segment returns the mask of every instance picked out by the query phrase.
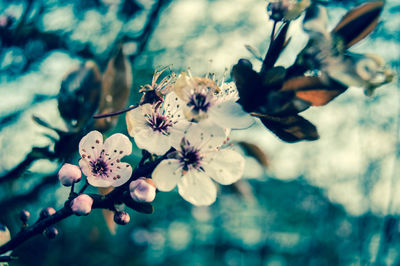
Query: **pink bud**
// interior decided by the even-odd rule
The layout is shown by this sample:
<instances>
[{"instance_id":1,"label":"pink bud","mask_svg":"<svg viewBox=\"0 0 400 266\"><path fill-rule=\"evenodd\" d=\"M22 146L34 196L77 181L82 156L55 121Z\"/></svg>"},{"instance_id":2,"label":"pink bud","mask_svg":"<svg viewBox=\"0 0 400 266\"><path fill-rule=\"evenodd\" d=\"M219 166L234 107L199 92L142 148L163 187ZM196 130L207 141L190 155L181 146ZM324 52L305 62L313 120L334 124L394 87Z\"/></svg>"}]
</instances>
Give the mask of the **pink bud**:
<instances>
[{"instance_id":1,"label":"pink bud","mask_svg":"<svg viewBox=\"0 0 400 266\"><path fill-rule=\"evenodd\" d=\"M76 183L80 181L81 179L81 171L79 167L78 166L66 163L61 167L61 168L58 173L58 177L62 185L66 186L70 186L74 183Z\"/></svg>"},{"instance_id":2,"label":"pink bud","mask_svg":"<svg viewBox=\"0 0 400 266\"><path fill-rule=\"evenodd\" d=\"M114 213L114 219L115 223L119 224L120 225L125 225L129 223L130 219L130 217L128 213L124 211L119 211Z\"/></svg>"},{"instance_id":3,"label":"pink bud","mask_svg":"<svg viewBox=\"0 0 400 266\"><path fill-rule=\"evenodd\" d=\"M26 210L22 210L20 213L20 219L24 224L28 222L26 221L28 221L30 217L30 213Z\"/></svg>"},{"instance_id":4,"label":"pink bud","mask_svg":"<svg viewBox=\"0 0 400 266\"><path fill-rule=\"evenodd\" d=\"M85 194L82 194L78 196L71 202L71 209L73 212L75 214L79 216L84 216L89 214L91 210L93 202L93 199L89 196Z\"/></svg>"},{"instance_id":5,"label":"pink bud","mask_svg":"<svg viewBox=\"0 0 400 266\"><path fill-rule=\"evenodd\" d=\"M46 237L50 239L54 239L58 234L58 229L56 227L52 226L51 226L47 228L43 231L43 233Z\"/></svg>"},{"instance_id":6,"label":"pink bud","mask_svg":"<svg viewBox=\"0 0 400 266\"><path fill-rule=\"evenodd\" d=\"M132 198L132 199L138 202L151 202L154 200L156 193L156 188L152 180L148 178L142 177L140 177L140 178L131 182L129 187L130 189L130 194Z\"/></svg>"},{"instance_id":7,"label":"pink bud","mask_svg":"<svg viewBox=\"0 0 400 266\"><path fill-rule=\"evenodd\" d=\"M40 219L42 219L52 215L56 213L56 210L54 208L50 207L43 209L40 213Z\"/></svg>"}]
</instances>

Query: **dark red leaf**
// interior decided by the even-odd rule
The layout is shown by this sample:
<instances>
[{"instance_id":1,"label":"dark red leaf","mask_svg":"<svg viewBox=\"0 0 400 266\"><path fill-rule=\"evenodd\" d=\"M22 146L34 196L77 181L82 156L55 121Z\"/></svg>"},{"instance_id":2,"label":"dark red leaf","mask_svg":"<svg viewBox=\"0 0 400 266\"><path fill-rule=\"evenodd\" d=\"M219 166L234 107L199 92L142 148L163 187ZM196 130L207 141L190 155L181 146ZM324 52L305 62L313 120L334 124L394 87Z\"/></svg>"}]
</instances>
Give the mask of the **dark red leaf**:
<instances>
[{"instance_id":1,"label":"dark red leaf","mask_svg":"<svg viewBox=\"0 0 400 266\"><path fill-rule=\"evenodd\" d=\"M347 13L333 30L332 32L339 36L343 39L346 48L350 47L364 38L373 31L377 24L379 16L382 10L384 5L384 1L375 1L373 2L365 3Z\"/></svg>"},{"instance_id":2,"label":"dark red leaf","mask_svg":"<svg viewBox=\"0 0 400 266\"><path fill-rule=\"evenodd\" d=\"M296 97L311 103L314 106L320 106L325 105L331 101L336 97L345 91L348 88L332 80L323 83L319 77L306 77L302 76L300 77L296 77L288 80L283 84L282 90L296 90Z\"/></svg>"},{"instance_id":3,"label":"dark red leaf","mask_svg":"<svg viewBox=\"0 0 400 266\"><path fill-rule=\"evenodd\" d=\"M291 143L300 141L305 140L313 141L319 139L319 135L316 128L312 123L300 116L296 115L285 117L278 117L265 115L261 115L260 118L263 124L282 140Z\"/></svg>"},{"instance_id":4,"label":"dark red leaf","mask_svg":"<svg viewBox=\"0 0 400 266\"><path fill-rule=\"evenodd\" d=\"M266 94L263 90L261 79L258 73L252 69L252 65L250 61L245 59L240 59L237 64L233 66L232 71L232 75L235 81L239 94L240 98L238 102L242 105L243 109L248 112L254 111L256 107L261 105L265 100L265 94Z\"/></svg>"}]
</instances>

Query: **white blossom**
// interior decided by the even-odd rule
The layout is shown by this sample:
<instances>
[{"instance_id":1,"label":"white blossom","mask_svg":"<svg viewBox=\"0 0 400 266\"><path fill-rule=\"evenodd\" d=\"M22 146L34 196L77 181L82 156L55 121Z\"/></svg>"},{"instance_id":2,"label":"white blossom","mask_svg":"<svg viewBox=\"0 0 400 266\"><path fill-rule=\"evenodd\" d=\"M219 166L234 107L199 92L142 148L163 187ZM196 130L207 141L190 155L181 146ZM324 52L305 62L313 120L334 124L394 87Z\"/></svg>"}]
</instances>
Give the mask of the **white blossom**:
<instances>
[{"instance_id":1,"label":"white blossom","mask_svg":"<svg viewBox=\"0 0 400 266\"><path fill-rule=\"evenodd\" d=\"M132 173L132 168L128 163L124 163L119 160L124 156L132 153L132 145L127 136L119 133L114 134L105 140L103 145L103 137L101 133L97 131L92 131L82 138L79 144L79 152L82 158L79 162L82 172L87 176L87 180L92 186L101 187L109 187L111 186L116 187L121 185L128 181Z\"/></svg>"},{"instance_id":2,"label":"white blossom","mask_svg":"<svg viewBox=\"0 0 400 266\"><path fill-rule=\"evenodd\" d=\"M183 137L179 146L175 146L176 152L172 158L164 160L154 169L152 176L153 180L157 188L161 191L169 191L178 185L178 192L184 199L195 205L210 205L215 201L217 193L216 185L212 180L224 185L228 185L234 183L242 176L244 169L244 158L238 153L230 149L220 149L225 139L225 132L222 128L216 127L206 127L197 124L191 126Z\"/></svg>"},{"instance_id":3,"label":"white blossom","mask_svg":"<svg viewBox=\"0 0 400 266\"><path fill-rule=\"evenodd\" d=\"M174 143L179 141L184 131L190 123L186 119L182 111L182 106L184 103L179 99L175 93L171 92L165 98L163 102L158 102L154 104L145 104L138 107L127 113L126 117L126 121L129 134L133 137L136 144L139 148L144 149L154 154L161 155L166 153Z\"/></svg>"},{"instance_id":4,"label":"white blossom","mask_svg":"<svg viewBox=\"0 0 400 266\"><path fill-rule=\"evenodd\" d=\"M210 122L223 128L243 129L248 127L253 124L254 120L249 114L244 111L240 105L236 102L238 99L238 95L236 87L234 83L222 83L219 87L215 81L207 77L192 77L183 72L178 78L175 84L174 90L180 99L181 99L185 102L184 109L184 113L188 120L201 121L209 120Z\"/></svg>"}]
</instances>

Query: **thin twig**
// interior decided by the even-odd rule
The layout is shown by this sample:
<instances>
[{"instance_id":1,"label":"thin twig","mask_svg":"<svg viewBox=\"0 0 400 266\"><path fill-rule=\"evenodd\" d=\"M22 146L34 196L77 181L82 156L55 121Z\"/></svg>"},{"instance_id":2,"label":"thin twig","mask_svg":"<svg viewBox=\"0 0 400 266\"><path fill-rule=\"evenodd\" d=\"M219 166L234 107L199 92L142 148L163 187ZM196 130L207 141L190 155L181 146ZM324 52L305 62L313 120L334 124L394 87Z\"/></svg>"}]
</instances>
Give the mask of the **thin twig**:
<instances>
[{"instance_id":1,"label":"thin twig","mask_svg":"<svg viewBox=\"0 0 400 266\"><path fill-rule=\"evenodd\" d=\"M89 183L87 181L87 179L83 187L80 189L79 194L82 194L86 189L89 185Z\"/></svg>"},{"instance_id":2,"label":"thin twig","mask_svg":"<svg viewBox=\"0 0 400 266\"><path fill-rule=\"evenodd\" d=\"M133 105L131 106L126 109L115 112L105 114L101 114L95 115L92 117L95 119L99 119L103 118L110 117L122 114L134 109L138 106L137 105Z\"/></svg>"}]
</instances>

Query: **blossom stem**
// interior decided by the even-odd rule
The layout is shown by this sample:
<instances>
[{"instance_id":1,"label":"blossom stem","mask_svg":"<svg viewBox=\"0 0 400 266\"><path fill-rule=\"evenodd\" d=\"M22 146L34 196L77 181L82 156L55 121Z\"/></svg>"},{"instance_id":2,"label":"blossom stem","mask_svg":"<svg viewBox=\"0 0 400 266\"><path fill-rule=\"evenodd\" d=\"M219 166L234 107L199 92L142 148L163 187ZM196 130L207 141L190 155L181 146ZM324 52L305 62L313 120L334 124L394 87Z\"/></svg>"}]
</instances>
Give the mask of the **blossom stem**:
<instances>
[{"instance_id":1,"label":"blossom stem","mask_svg":"<svg viewBox=\"0 0 400 266\"><path fill-rule=\"evenodd\" d=\"M72 195L74 194L74 189L75 183L72 183L70 193L70 198L71 196Z\"/></svg>"},{"instance_id":2,"label":"blossom stem","mask_svg":"<svg viewBox=\"0 0 400 266\"><path fill-rule=\"evenodd\" d=\"M134 109L139 106L135 105L133 105L131 106L126 109L115 112L103 114L94 115L93 117L94 119L98 119L110 117L122 114Z\"/></svg>"},{"instance_id":3,"label":"blossom stem","mask_svg":"<svg viewBox=\"0 0 400 266\"><path fill-rule=\"evenodd\" d=\"M79 194L81 194L85 191L89 184L87 181L86 182L82 188L80 189Z\"/></svg>"},{"instance_id":4,"label":"blossom stem","mask_svg":"<svg viewBox=\"0 0 400 266\"><path fill-rule=\"evenodd\" d=\"M274 20L273 29L272 27L271 38L270 36L271 42L270 44L271 46L275 38L275 34L277 23L278 22Z\"/></svg>"}]
</instances>

